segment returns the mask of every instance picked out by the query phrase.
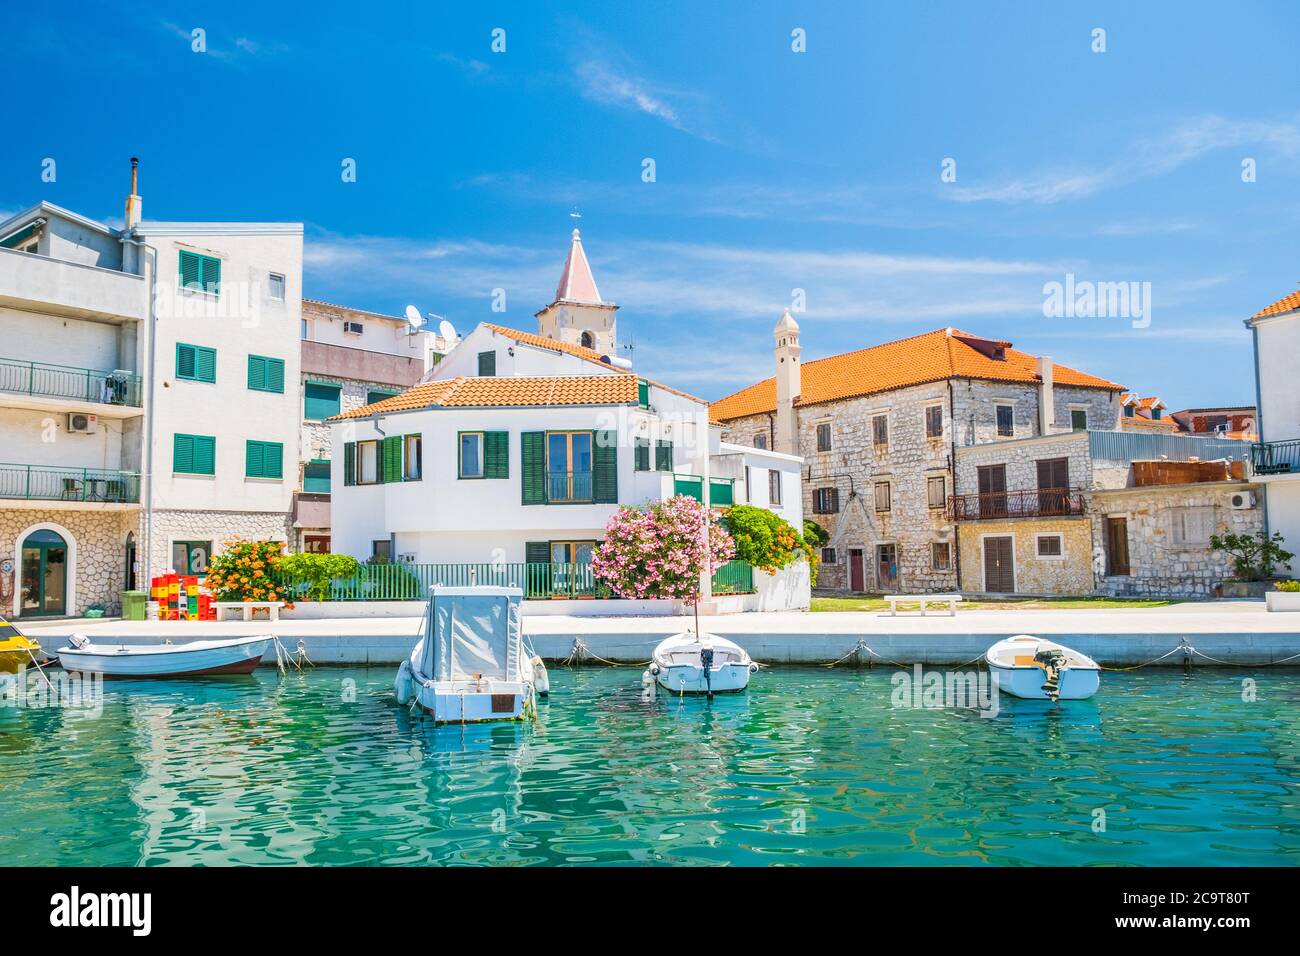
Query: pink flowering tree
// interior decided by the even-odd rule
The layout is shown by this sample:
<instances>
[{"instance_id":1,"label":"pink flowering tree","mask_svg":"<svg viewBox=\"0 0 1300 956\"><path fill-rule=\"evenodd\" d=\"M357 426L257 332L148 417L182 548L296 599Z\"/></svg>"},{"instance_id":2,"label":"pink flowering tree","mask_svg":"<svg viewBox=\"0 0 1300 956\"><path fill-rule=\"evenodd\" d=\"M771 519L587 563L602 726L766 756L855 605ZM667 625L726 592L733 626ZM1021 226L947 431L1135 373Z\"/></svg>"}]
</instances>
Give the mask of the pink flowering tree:
<instances>
[{"instance_id":1,"label":"pink flowering tree","mask_svg":"<svg viewBox=\"0 0 1300 956\"><path fill-rule=\"evenodd\" d=\"M695 604L697 629L701 574L710 574L734 555L734 542L717 515L694 498L679 495L643 508L622 506L606 526L604 540L593 555L591 566L594 574L620 596L639 599L656 598L680 599Z\"/></svg>"}]
</instances>

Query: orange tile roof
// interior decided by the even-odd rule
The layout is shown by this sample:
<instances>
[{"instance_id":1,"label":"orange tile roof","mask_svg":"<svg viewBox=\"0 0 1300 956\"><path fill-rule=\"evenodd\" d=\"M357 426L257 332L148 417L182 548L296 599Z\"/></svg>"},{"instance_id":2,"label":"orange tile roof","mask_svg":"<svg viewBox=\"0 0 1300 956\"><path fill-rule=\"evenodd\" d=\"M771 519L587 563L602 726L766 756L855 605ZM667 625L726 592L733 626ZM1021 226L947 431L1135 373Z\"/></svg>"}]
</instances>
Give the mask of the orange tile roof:
<instances>
[{"instance_id":1,"label":"orange tile roof","mask_svg":"<svg viewBox=\"0 0 1300 956\"><path fill-rule=\"evenodd\" d=\"M398 395L334 416L331 420L365 418L371 415L438 407L484 408L489 407L509 408L520 407L637 404L637 378L630 375L596 376L595 375L555 377L459 377L420 384Z\"/></svg>"},{"instance_id":2,"label":"orange tile roof","mask_svg":"<svg viewBox=\"0 0 1300 956\"><path fill-rule=\"evenodd\" d=\"M1260 318L1284 313L1300 309L1300 291L1289 294L1278 300L1255 314L1251 318Z\"/></svg>"},{"instance_id":3,"label":"orange tile roof","mask_svg":"<svg viewBox=\"0 0 1300 956\"><path fill-rule=\"evenodd\" d=\"M950 328L946 328L864 349L807 362L801 369L801 393L796 403L799 408L953 378L1009 382L1038 383L1036 357L1013 349L1008 342L984 338ZM710 409L715 418L725 421L776 410L775 378L769 378L715 402ZM1121 391L1124 386L1057 364L1054 369L1054 382L1061 385ZM1004 350L1002 358L992 357L998 347Z\"/></svg>"}]
</instances>

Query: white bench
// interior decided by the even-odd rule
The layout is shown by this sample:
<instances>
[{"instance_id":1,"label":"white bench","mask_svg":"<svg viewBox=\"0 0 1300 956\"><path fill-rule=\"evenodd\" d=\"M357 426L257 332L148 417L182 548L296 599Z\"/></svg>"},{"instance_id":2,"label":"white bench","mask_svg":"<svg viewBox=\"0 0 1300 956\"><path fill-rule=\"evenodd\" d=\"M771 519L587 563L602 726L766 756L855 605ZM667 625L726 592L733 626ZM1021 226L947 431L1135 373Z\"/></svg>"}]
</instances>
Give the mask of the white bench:
<instances>
[{"instance_id":1,"label":"white bench","mask_svg":"<svg viewBox=\"0 0 1300 956\"><path fill-rule=\"evenodd\" d=\"M285 602L279 601L240 601L236 602L214 602L213 606L216 610L216 619L220 621L228 619L224 612L233 609L240 610L242 621L252 621L254 609L267 611L269 621L274 622L278 621L279 611Z\"/></svg>"},{"instance_id":2,"label":"white bench","mask_svg":"<svg viewBox=\"0 0 1300 956\"><path fill-rule=\"evenodd\" d=\"M884 599L889 605L891 617L897 616L897 603L919 603L920 615L925 616L927 612L927 605L932 603L939 604L946 604L948 616L955 616L956 605L964 600L963 596L959 594L935 594L913 595L890 594L884 595Z\"/></svg>"}]
</instances>

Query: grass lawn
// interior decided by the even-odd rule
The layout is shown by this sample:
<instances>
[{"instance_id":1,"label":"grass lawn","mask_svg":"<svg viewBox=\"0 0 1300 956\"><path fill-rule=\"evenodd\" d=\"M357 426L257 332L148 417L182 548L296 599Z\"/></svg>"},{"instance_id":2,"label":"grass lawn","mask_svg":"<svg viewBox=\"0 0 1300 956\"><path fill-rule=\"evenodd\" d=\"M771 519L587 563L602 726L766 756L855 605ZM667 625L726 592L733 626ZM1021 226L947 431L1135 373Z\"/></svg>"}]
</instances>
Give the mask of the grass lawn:
<instances>
[{"instance_id":1,"label":"grass lawn","mask_svg":"<svg viewBox=\"0 0 1300 956\"><path fill-rule=\"evenodd\" d=\"M1163 607L1182 602L1171 600L1088 597L1064 597L1060 598L1025 598L969 599L958 605L958 610L1007 610L1011 609L1050 610L1128 608L1144 608ZM879 594L863 594L843 597L813 597L810 610L814 612L855 612L888 610L888 605ZM899 603L900 612L916 606ZM935 613L946 613L942 607L935 607Z\"/></svg>"}]
</instances>

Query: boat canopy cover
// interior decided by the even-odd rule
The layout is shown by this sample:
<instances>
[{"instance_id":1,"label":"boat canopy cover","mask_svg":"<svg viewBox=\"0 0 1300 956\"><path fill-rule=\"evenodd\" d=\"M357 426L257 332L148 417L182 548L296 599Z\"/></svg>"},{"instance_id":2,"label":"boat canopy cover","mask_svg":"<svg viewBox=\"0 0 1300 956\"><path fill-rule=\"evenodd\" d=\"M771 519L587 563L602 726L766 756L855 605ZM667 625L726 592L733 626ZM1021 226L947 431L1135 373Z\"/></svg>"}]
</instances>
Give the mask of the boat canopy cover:
<instances>
[{"instance_id":1,"label":"boat canopy cover","mask_svg":"<svg viewBox=\"0 0 1300 956\"><path fill-rule=\"evenodd\" d=\"M467 680L479 675L485 679L514 680L519 673L522 650L520 615L522 593L521 589L485 586L452 588L433 587L427 607L424 658L419 669L436 680Z\"/></svg>"}]
</instances>

